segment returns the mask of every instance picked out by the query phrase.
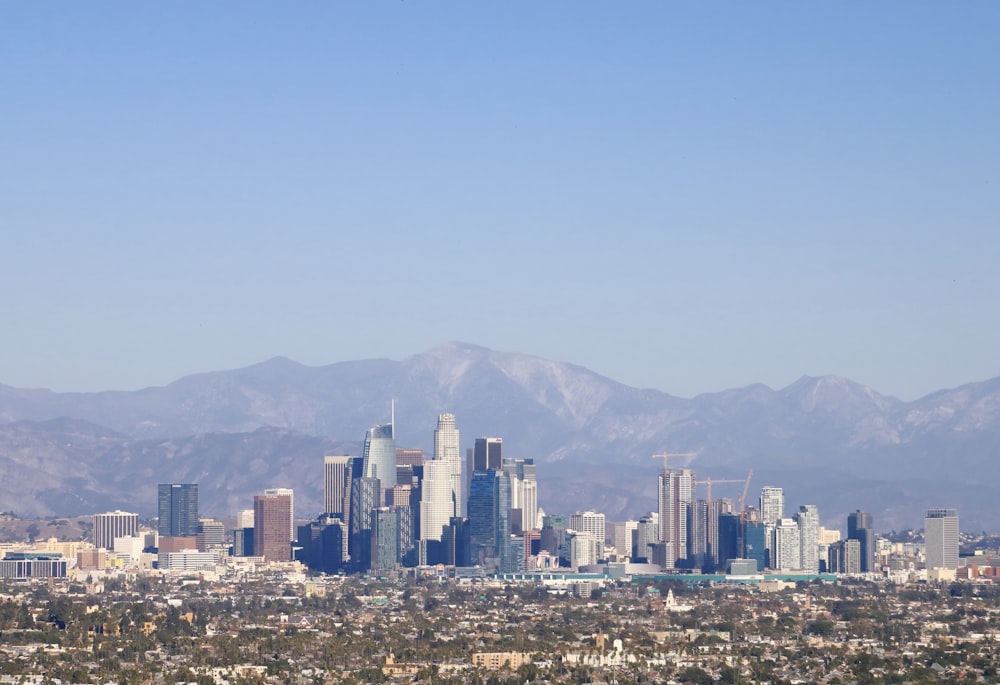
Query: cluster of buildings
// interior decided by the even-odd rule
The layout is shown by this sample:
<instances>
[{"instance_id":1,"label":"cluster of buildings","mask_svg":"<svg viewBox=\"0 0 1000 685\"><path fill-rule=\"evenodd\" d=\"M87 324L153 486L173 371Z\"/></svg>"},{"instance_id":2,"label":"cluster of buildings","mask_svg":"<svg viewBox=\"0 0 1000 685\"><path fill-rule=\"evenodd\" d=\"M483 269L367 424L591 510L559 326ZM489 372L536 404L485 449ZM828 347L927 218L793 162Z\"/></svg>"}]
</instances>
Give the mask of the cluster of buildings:
<instances>
[{"instance_id":1,"label":"cluster of buildings","mask_svg":"<svg viewBox=\"0 0 1000 685\"><path fill-rule=\"evenodd\" d=\"M393 422L368 429L361 456L331 455L323 457L323 511L312 520L297 526L292 489L272 488L254 497L253 508L239 511L231 533L221 521L199 517L197 483L159 484L157 531L141 533L137 514L119 511L94 516L94 546L76 551L78 566L96 568L123 562L183 571L215 566L229 557L267 563L296 561L323 573L387 572L402 567L447 567L505 574L560 571L601 572L610 562L635 573L690 572L750 575L771 571L786 573L872 573L883 568L885 546L876 538L871 514L858 510L847 517L847 538L820 526L817 506L806 504L787 516L781 487L763 487L758 506L745 506L749 475L737 504L727 498L712 499L711 479L698 481L692 469L663 466L658 475L658 509L634 521L606 522L604 514L585 510L569 516L545 514L538 506L535 461L505 456L501 437L480 437L462 454L460 436L453 413L438 416L433 457L425 461L422 450L396 447ZM958 513L950 509L929 511L925 523L927 568L954 569L958 567ZM37 565L37 575L62 575L59 555L38 555L8 559L20 574L28 563ZM708 484L706 499L696 497L698 484Z\"/></svg>"}]
</instances>

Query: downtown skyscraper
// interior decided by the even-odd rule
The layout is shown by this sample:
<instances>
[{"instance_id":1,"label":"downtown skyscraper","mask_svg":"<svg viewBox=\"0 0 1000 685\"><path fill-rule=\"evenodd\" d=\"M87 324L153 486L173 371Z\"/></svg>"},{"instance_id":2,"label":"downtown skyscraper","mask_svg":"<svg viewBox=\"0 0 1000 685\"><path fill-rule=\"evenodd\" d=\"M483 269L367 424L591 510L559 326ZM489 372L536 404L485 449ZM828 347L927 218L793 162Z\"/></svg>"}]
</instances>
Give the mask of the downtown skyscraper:
<instances>
[{"instance_id":1,"label":"downtown skyscraper","mask_svg":"<svg viewBox=\"0 0 1000 685\"><path fill-rule=\"evenodd\" d=\"M396 471L396 448L394 436L394 423L371 427L367 432L364 443L363 454L363 478L378 478L382 490L391 489L397 484ZM381 497L377 506L381 506L383 502Z\"/></svg>"},{"instance_id":2,"label":"downtown skyscraper","mask_svg":"<svg viewBox=\"0 0 1000 685\"><path fill-rule=\"evenodd\" d=\"M442 462L447 464L450 483L452 510L448 517L461 515L463 497L463 485L462 462L459 447L460 439L455 420L455 415L450 413L439 414L437 427L434 432L434 460ZM448 523L447 519L444 523Z\"/></svg>"}]
</instances>

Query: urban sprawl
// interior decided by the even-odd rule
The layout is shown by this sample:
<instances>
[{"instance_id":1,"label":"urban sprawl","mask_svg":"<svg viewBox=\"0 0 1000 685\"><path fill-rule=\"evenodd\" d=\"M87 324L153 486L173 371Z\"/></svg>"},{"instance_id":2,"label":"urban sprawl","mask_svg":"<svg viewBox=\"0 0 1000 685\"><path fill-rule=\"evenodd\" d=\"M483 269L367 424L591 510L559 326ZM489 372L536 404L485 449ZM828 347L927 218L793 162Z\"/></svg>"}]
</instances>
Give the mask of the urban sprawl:
<instances>
[{"instance_id":1,"label":"urban sprawl","mask_svg":"<svg viewBox=\"0 0 1000 685\"><path fill-rule=\"evenodd\" d=\"M763 486L756 506L746 504L752 471L737 501L712 497L712 481L668 464L672 454L659 454L658 509L634 520L609 522L602 513L546 514L538 505L534 460L505 457L501 438L478 438L462 457L454 414L441 414L434 432L434 457L425 460L422 450L396 447L392 422L368 430L361 456L323 456L324 512L297 526L292 489L275 487L253 497L253 507L236 512L234 527L199 516L197 483L159 483L155 529L140 524L139 514L119 511L95 514L90 539L6 543L0 567L0 683L180 682L752 682L999 682L996 656L1000 556L986 544L961 553L957 510L928 509L921 534L895 540L876 534L872 514L859 510L847 515L846 534L820 527L817 506L804 504L788 516L781 487Z\"/></svg>"}]
</instances>

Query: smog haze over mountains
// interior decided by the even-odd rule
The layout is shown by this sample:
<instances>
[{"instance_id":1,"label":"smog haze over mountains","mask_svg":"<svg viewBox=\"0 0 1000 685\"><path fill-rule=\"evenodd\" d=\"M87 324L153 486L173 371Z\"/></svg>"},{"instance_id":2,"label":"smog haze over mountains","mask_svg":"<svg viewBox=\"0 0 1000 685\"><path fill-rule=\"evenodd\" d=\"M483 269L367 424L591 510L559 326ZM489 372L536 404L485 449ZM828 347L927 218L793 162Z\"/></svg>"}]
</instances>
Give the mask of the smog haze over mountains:
<instances>
[{"instance_id":1,"label":"smog haze over mountains","mask_svg":"<svg viewBox=\"0 0 1000 685\"><path fill-rule=\"evenodd\" d=\"M1000 378L941 391L907 403L840 377L805 378L777 391L759 384L685 399L653 390L632 388L575 365L454 342L397 361L373 359L310 367L279 357L246 368L188 376L166 386L131 392L63 393L0 386L0 495L7 509L33 516L84 514L117 507L153 514L157 482L199 482L205 515L228 516L266 487L294 487L298 516L310 517L320 510L323 454L358 453L367 427L388 420L390 397L396 400L397 445L430 449L437 414L455 412L464 448L483 435L503 436L505 455L534 458L538 464L539 505L552 514L594 508L614 519L636 516L655 508L656 452L696 451L698 456L686 461L699 478L740 479L755 470L747 501L751 504L764 484L784 487L788 505L818 504L825 525L842 528L845 514L858 508L874 512L878 530L919 528L926 508L948 505L960 508L963 529L1000 529L994 505L1000 481L1000 464L993 458L1000 443ZM714 497L738 498L740 486L715 486Z\"/></svg>"}]
</instances>

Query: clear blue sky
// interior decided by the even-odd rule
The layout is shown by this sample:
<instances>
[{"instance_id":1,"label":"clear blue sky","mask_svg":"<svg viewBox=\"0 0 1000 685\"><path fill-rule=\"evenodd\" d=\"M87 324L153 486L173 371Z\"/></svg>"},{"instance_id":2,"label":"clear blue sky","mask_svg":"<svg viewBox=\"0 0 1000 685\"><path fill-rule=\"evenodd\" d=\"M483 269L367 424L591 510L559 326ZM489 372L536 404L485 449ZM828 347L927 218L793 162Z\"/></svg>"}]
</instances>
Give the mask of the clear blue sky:
<instances>
[{"instance_id":1,"label":"clear blue sky","mask_svg":"<svg viewBox=\"0 0 1000 685\"><path fill-rule=\"evenodd\" d=\"M687 396L760 381L780 388L802 375L839 374L906 399L1000 373L1000 6L994 2L768 3L547 3L337 2L3 3L0 15L0 384L65 390L131 389L168 382L188 373L238 367L281 354L311 365L376 356L400 359L452 339L573 362L626 383Z\"/></svg>"}]
</instances>

